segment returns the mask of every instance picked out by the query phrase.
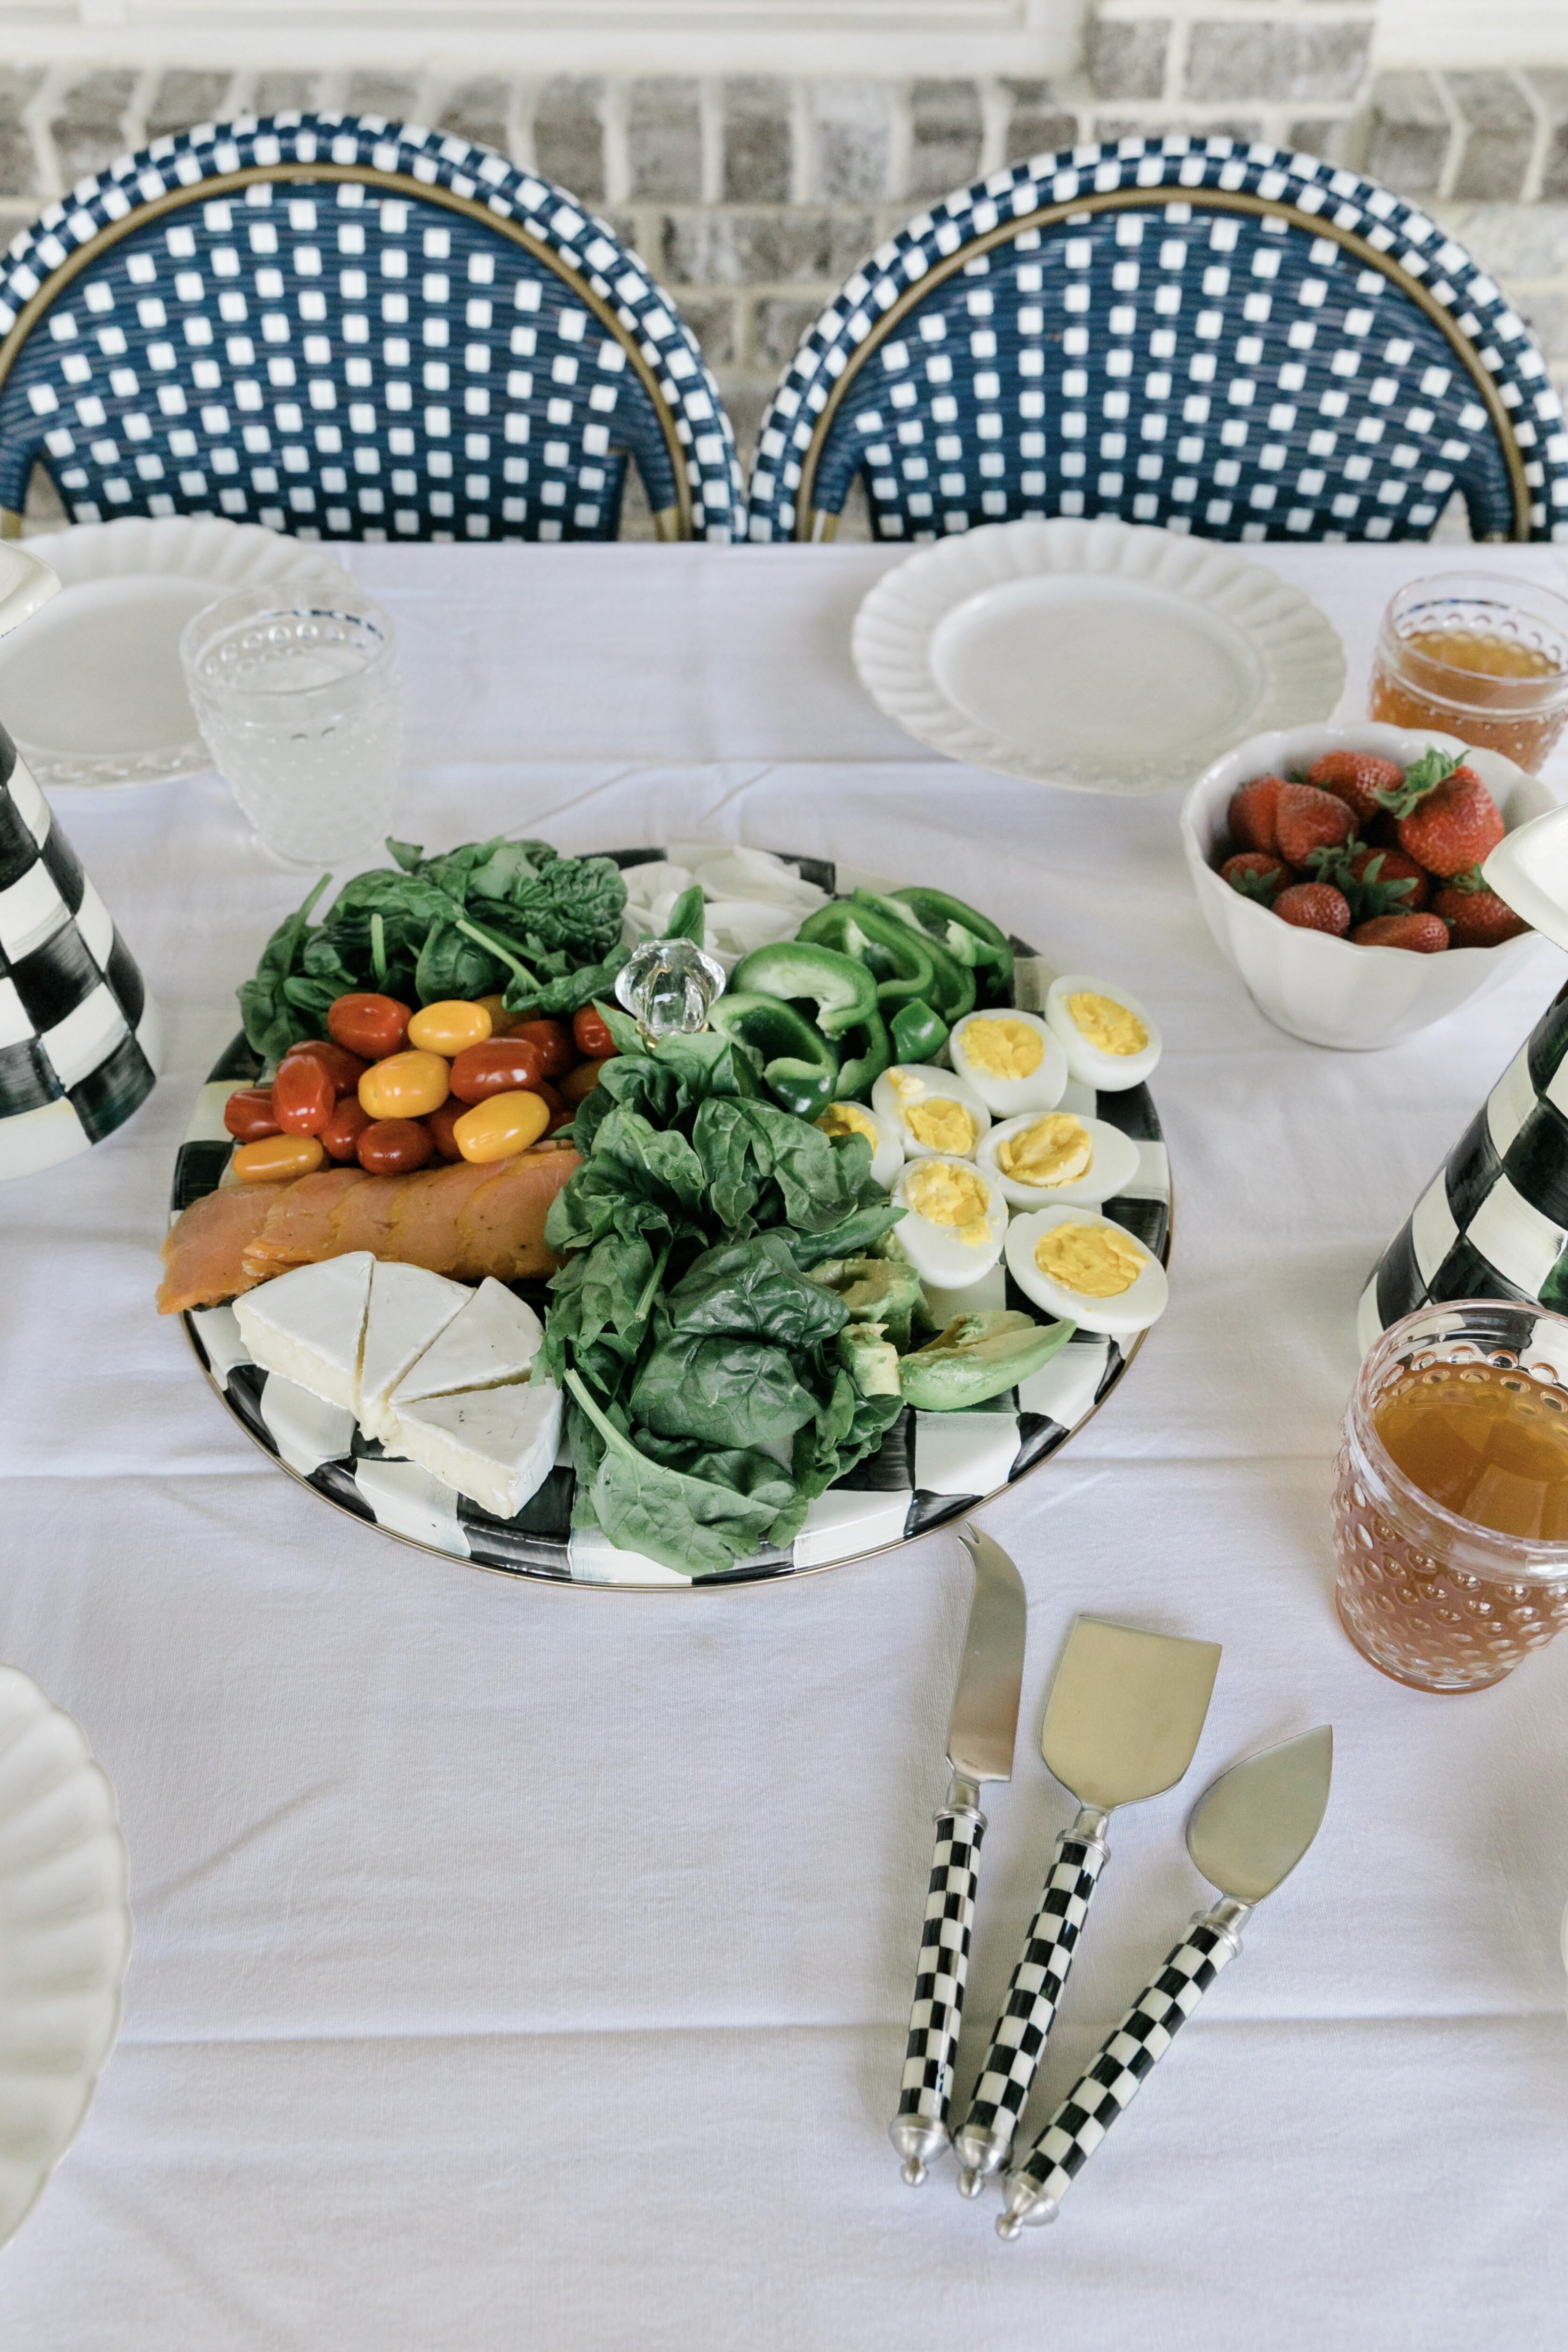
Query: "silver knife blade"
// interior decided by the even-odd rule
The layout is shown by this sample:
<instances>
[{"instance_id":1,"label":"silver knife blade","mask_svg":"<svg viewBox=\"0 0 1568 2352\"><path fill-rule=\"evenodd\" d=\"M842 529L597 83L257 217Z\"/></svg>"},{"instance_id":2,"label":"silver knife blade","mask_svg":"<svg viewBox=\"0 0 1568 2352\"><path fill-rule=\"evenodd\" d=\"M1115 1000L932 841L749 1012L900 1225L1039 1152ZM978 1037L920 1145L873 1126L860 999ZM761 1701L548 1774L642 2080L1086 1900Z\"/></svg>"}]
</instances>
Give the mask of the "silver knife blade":
<instances>
[{"instance_id":1,"label":"silver knife blade","mask_svg":"<svg viewBox=\"0 0 1568 2352\"><path fill-rule=\"evenodd\" d=\"M1273 1891L1293 1869L1312 1843L1326 1810L1331 1777L1333 1740L1331 1727L1324 1725L1299 1738L1256 1753L1221 1774L1199 1798L1188 1820L1186 1839L1191 1858L1203 1875L1225 1895L1253 1905Z\"/></svg>"},{"instance_id":2,"label":"silver knife blade","mask_svg":"<svg viewBox=\"0 0 1568 2352\"><path fill-rule=\"evenodd\" d=\"M1026 1634L1026 1600L1020 1575L1009 1557L989 1536L967 1524L959 1533L973 1561L975 1583L949 1729L947 1754L954 1771L975 1782L1007 1781L1012 1774Z\"/></svg>"}]
</instances>

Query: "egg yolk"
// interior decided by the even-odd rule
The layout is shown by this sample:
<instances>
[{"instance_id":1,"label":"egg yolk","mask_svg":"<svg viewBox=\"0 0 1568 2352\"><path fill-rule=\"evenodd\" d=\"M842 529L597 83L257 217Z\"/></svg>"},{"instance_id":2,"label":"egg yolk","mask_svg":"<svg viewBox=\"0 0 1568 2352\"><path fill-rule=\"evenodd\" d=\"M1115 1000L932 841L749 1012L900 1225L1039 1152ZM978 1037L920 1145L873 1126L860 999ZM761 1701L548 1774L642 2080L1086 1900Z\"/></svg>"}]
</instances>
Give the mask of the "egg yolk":
<instances>
[{"instance_id":1,"label":"egg yolk","mask_svg":"<svg viewBox=\"0 0 1568 2352\"><path fill-rule=\"evenodd\" d=\"M944 1153L963 1156L973 1150L976 1137L974 1121L963 1105L950 1098L937 1097L907 1107L904 1114L907 1125L917 1139L930 1148Z\"/></svg>"},{"instance_id":2,"label":"egg yolk","mask_svg":"<svg viewBox=\"0 0 1568 2352\"><path fill-rule=\"evenodd\" d=\"M1083 991L1068 998L1068 1011L1080 1033L1096 1049L1119 1056L1129 1056L1142 1051L1150 1042L1147 1028L1129 1008L1102 994Z\"/></svg>"},{"instance_id":3,"label":"egg yolk","mask_svg":"<svg viewBox=\"0 0 1568 2352\"><path fill-rule=\"evenodd\" d=\"M1033 1255L1038 1271L1066 1288L1092 1298L1110 1298L1131 1288L1143 1270L1144 1257L1135 1245L1102 1224L1068 1223L1050 1229L1037 1243Z\"/></svg>"},{"instance_id":4,"label":"egg yolk","mask_svg":"<svg viewBox=\"0 0 1568 2352\"><path fill-rule=\"evenodd\" d=\"M858 1105L839 1102L829 1105L815 1123L828 1137L860 1136L876 1150L879 1141L879 1130L871 1116Z\"/></svg>"},{"instance_id":5,"label":"egg yolk","mask_svg":"<svg viewBox=\"0 0 1568 2352\"><path fill-rule=\"evenodd\" d=\"M992 1076L1003 1079L1019 1079L1030 1076L1041 1063L1045 1047L1038 1033L1021 1021L1005 1019L975 1018L965 1024L962 1034L962 1049L967 1059Z\"/></svg>"},{"instance_id":6,"label":"egg yolk","mask_svg":"<svg viewBox=\"0 0 1568 2352\"><path fill-rule=\"evenodd\" d=\"M970 1246L980 1246L990 1238L987 1219L989 1196L983 1180L972 1170L931 1162L915 1169L905 1185L905 1197L909 1206L928 1222L955 1230L958 1238Z\"/></svg>"},{"instance_id":7,"label":"egg yolk","mask_svg":"<svg viewBox=\"0 0 1568 2352\"><path fill-rule=\"evenodd\" d=\"M1089 1171L1093 1157L1091 1138L1080 1119L1070 1114L1050 1114L997 1145L997 1167L1012 1181L1031 1186L1050 1187L1075 1181Z\"/></svg>"}]
</instances>

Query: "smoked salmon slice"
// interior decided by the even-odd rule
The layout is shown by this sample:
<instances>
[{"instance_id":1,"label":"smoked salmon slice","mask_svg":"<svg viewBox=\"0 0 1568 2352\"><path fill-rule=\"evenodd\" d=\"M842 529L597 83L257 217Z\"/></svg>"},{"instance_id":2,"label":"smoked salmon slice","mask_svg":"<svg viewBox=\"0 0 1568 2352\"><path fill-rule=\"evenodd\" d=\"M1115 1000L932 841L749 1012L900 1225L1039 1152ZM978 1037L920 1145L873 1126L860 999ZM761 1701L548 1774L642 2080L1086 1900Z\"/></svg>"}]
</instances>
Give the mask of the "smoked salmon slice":
<instances>
[{"instance_id":1,"label":"smoked salmon slice","mask_svg":"<svg viewBox=\"0 0 1568 2352\"><path fill-rule=\"evenodd\" d=\"M258 1276L245 1274L243 1255L278 1206L278 1185L268 1184L224 1186L189 1204L170 1231L162 1249L166 1271L158 1294L159 1311L167 1314L218 1304L253 1286Z\"/></svg>"}]
</instances>

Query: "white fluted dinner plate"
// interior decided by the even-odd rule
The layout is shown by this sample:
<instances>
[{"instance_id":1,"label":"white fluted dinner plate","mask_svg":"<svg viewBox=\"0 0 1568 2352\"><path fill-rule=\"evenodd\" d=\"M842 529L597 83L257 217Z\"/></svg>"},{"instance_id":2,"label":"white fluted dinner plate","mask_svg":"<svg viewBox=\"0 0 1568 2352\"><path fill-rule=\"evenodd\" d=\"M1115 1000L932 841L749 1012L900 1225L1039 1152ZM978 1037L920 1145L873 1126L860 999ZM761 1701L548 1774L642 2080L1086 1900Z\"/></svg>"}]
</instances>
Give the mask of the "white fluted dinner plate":
<instances>
[{"instance_id":1,"label":"white fluted dinner plate","mask_svg":"<svg viewBox=\"0 0 1568 2352\"><path fill-rule=\"evenodd\" d=\"M83 2123L120 2027L122 1984L132 1942L127 1861L112 1787L91 1756L82 1730L19 1669L0 1664L0 2246L18 2230Z\"/></svg>"},{"instance_id":2,"label":"white fluted dinner plate","mask_svg":"<svg viewBox=\"0 0 1568 2352\"><path fill-rule=\"evenodd\" d=\"M218 516L128 518L30 538L26 546L61 580L60 593L0 646L0 717L41 786L111 786L167 781L211 767L186 691L178 652L180 634L192 615L232 589L311 579L347 588L349 576L320 547Z\"/></svg>"},{"instance_id":3,"label":"white fluted dinner plate","mask_svg":"<svg viewBox=\"0 0 1568 2352\"><path fill-rule=\"evenodd\" d=\"M1187 785L1227 749L1256 731L1325 719L1338 702L1346 674L1343 648L1328 618L1300 591L1228 545L1110 519L1065 519L989 525L941 541L889 572L863 599L853 629L853 655L861 681L879 707L917 740L964 763L1079 790L1133 795Z\"/></svg>"}]
</instances>

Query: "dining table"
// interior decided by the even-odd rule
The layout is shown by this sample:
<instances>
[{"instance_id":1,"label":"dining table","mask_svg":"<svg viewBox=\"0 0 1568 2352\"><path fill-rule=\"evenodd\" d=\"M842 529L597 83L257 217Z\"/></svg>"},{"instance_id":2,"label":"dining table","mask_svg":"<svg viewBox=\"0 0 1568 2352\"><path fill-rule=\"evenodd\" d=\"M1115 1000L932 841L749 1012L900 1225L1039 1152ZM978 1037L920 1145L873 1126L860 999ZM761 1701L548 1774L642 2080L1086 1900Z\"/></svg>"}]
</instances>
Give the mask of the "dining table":
<instances>
[{"instance_id":1,"label":"dining table","mask_svg":"<svg viewBox=\"0 0 1568 2352\"><path fill-rule=\"evenodd\" d=\"M1568 2025L1561 1928L1568 1885L1568 1643L1463 1697L1406 1689L1365 1664L1337 1622L1329 1501L1340 1422L1356 1370L1355 1306L1376 1256L1568 971L1547 942L1441 1025L1386 1051L1326 1051L1270 1027L1207 935L1182 859L1175 794L1089 795L956 765L902 735L858 684L849 641L858 604L905 548L511 544L334 547L395 621L407 707L396 835L431 848L510 831L574 852L709 838L856 864L958 894L1069 969L1121 982L1156 1014L1165 1051L1152 1082L1174 1188L1170 1307L1103 1406L1058 1454L977 1513L1023 1574L1029 1628L1014 1777L991 1787L955 2120L1072 1803L1039 1758L1043 1699L1077 1612L1224 1645L1211 1711L1184 1787L1124 1811L1035 2095L1037 2126L1209 1895L1183 1844L1185 1808L1219 1770L1259 1746L1331 1723L1334 1787L1319 1838L1051 2228L999 2242L996 2197L963 2200L950 2160L911 2191L889 2145L972 1568L952 1526L850 1564L731 1587L619 1591L510 1577L415 1549L334 1510L253 1445L204 1380L179 1319L153 1311L173 1160L203 1080L237 1025L234 992L306 881L268 860L217 777L53 795L57 813L163 1008L166 1059L148 1104L102 1147L0 1191L0 1650L79 1720L119 1794L136 1925L121 2032L82 2133L0 2264L0 2343L14 2352L828 2352L1197 2351L1220 2338L1276 2352L1469 2352L1479 2335L1546 2352L1568 2326ZM1266 544L1245 550L1321 605L1349 657L1340 716L1363 717L1377 619L1395 588L1455 559L1447 547ZM1508 578L1568 583L1563 550L1491 546L1475 559ZM1568 744L1542 772L1568 789Z\"/></svg>"}]
</instances>

